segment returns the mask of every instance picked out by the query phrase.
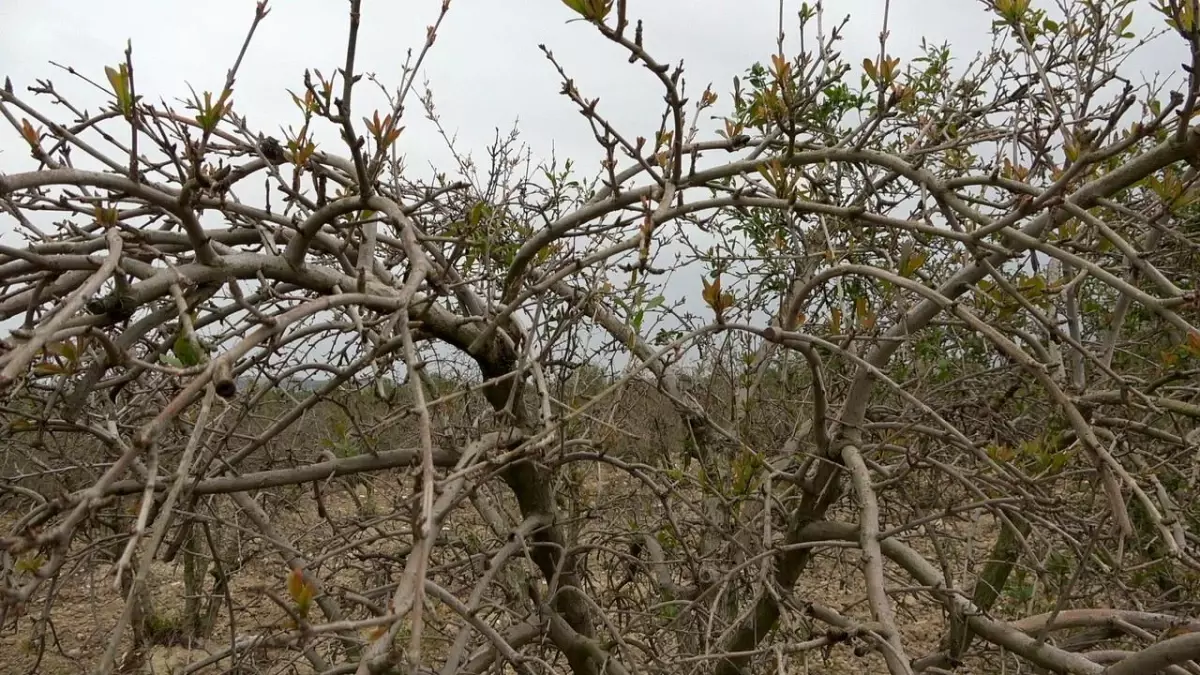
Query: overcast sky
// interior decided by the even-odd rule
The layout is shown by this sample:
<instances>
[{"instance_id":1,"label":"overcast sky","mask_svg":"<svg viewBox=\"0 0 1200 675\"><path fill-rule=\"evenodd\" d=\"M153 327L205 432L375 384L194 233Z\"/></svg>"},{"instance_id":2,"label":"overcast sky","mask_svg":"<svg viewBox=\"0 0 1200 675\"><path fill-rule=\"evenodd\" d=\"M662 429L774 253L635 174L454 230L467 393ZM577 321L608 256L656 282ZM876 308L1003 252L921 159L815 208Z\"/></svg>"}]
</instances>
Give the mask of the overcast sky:
<instances>
[{"instance_id":1,"label":"overcast sky","mask_svg":"<svg viewBox=\"0 0 1200 675\"><path fill-rule=\"evenodd\" d=\"M591 172L602 158L583 119L560 91L558 75L536 47L542 42L553 51L587 98L600 97L600 109L627 137L650 136L658 127L663 97L655 78L642 67L628 64L622 50L603 39L558 0L455 0L424 69L446 128L458 136L462 150L483 150L498 128L506 132L518 119L524 140L540 158L554 149ZM72 0L4 0L0 2L0 76L8 75L21 93L37 78L52 78L59 90L95 110L103 100L102 95L49 63L72 66L103 83L103 66L120 63L127 38L132 40L138 93L171 102L188 94L188 83L198 91L219 91L254 12L254 0L130 0L95 2ZM717 112L728 110L731 78L774 52L778 6L774 0L630 0L630 15L645 20L645 47L662 62L684 62L689 92L693 101L709 82L720 95ZM277 135L282 126L299 124L299 115L286 90L301 91L305 67L330 73L344 62L348 2L336 0L274 0L270 16L260 27L235 87L235 109L249 117L251 127ZM888 52L909 62L923 37L934 43L949 41L959 64L990 48L990 16L978 0L890 0ZM419 48L442 0L364 0L358 67L394 87L408 48ZM851 15L841 48L850 64L877 53L885 0L837 0L827 3L826 30ZM446 150L413 105L400 143L412 169L427 170L431 162L445 167ZM1143 52L1131 72L1177 71L1182 41L1168 39ZM14 129L0 128L0 171L27 168L31 161ZM797 0L785 0L789 52L798 52ZM358 114L383 106L380 94L368 85L356 92ZM1135 16L1134 30L1161 26L1160 16L1147 10ZM331 150L334 139L325 128L321 136Z\"/></svg>"},{"instance_id":2,"label":"overcast sky","mask_svg":"<svg viewBox=\"0 0 1200 675\"><path fill-rule=\"evenodd\" d=\"M498 128L505 132L519 119L522 136L538 157L548 156L552 148L591 172L602 158L582 117L560 92L558 75L536 47L542 42L553 51L587 98L600 97L600 109L627 137L650 136L659 124L663 97L655 78L582 21L567 22L575 15L559 0L455 0L424 70L446 127L458 136L462 150L483 150ZM91 2L76 0L1 0L0 5L0 76L9 75L21 93L37 78L51 78L59 89L94 110L104 101L102 95L49 63L72 66L103 83L103 66L120 63L127 38L133 41L137 89L144 96L172 101L188 95L188 83L198 91L219 91L254 12L254 0L131 0ZM662 62L684 62L689 92L693 101L709 82L720 96L716 111L728 110L731 78L774 52L778 4L773 0L630 0L630 15L645 20L645 47ZM303 69L315 67L327 74L344 63L348 2L336 0L273 0L271 14L260 27L235 87L235 109L248 117L253 128L277 135L282 126L299 124L299 115L285 89L301 91ZM990 15L979 0L890 0L888 52L909 62L923 37L933 43L950 42L959 64L990 48ZM358 67L394 87L408 48L419 49L427 27L438 15L442 0L364 0ZM850 15L841 50L852 65L877 53L885 0L835 0L827 3L826 30ZM447 151L413 105L401 143L411 169L427 171L431 162L446 167ZM1143 52L1131 72L1176 71L1183 42L1168 39ZM14 129L0 127L0 171L28 168L30 159ZM789 53L799 51L798 0L785 0ZM355 94L358 114L384 107L377 91L366 85ZM1145 10L1135 17L1134 29L1143 35L1149 26L1161 27L1161 16ZM327 149L336 149L327 126L319 131Z\"/></svg>"},{"instance_id":3,"label":"overcast sky","mask_svg":"<svg viewBox=\"0 0 1200 675\"><path fill-rule=\"evenodd\" d=\"M585 124L559 89L558 75L536 47L542 42L553 51L587 97L601 97L601 109L631 136L651 134L658 124L662 95L653 77L641 67L628 64L623 53L583 22L568 23L574 14L558 0L455 0L425 69L447 128L458 133L464 148L483 148L498 127L505 131L519 118L524 139L542 156L552 148L591 166L600 159ZM73 0L4 0L0 5L0 74L9 75L21 90L36 78L52 78L61 89L80 93L95 107L98 93L82 87L48 61L74 66L103 82L102 66L120 62L126 39L133 40L138 92L167 98L187 96L186 82L199 90L218 91L253 15L254 0L131 0L96 2ZM675 63L683 59L692 100L710 81L727 106L731 78L774 51L778 5L772 0L630 0L630 13L645 20L645 46L660 60ZM326 74L343 64L348 2L333 0L274 0L270 16L260 27L236 86L235 106L253 125L272 131L299 118L284 88L301 91L303 69L314 66ZM365 0L358 66L389 84L398 83L407 48L418 48L440 8L441 0ZM935 42L950 40L965 59L987 46L989 19L979 3L968 0L892 0L890 52L910 58L923 35ZM852 15L842 50L854 63L877 51L883 0L839 0L830 3L829 22ZM440 141L414 118L402 142L414 168L445 158ZM0 130L0 168L13 170L14 154L24 156L13 130ZM789 46L798 47L795 16L801 3L786 1Z\"/></svg>"},{"instance_id":4,"label":"overcast sky","mask_svg":"<svg viewBox=\"0 0 1200 675\"><path fill-rule=\"evenodd\" d=\"M454 0L418 83L428 78L446 129L458 135L461 150L481 153L499 129L505 133L517 121L523 138L539 159L555 150L591 174L602 158L586 123L560 91L558 74L537 48L541 42L553 51L586 98L600 97L600 111L629 138L654 135L662 112L662 92L653 76L580 20L559 0ZM36 78L49 78L74 101L95 110L105 101L103 95L49 63L72 66L103 83L103 66L120 63L127 38L132 40L138 94L175 104L189 89L219 91L253 16L255 0L107 0L0 0L0 77L9 76L22 96ZM775 0L630 0L630 16L645 20L645 47L660 61L685 65L688 90L693 102L709 82L719 95L717 113L728 111L731 80L757 61L767 61L775 48L778 6ZM301 91L303 70L314 67L327 74L344 64L348 2L336 0L272 0L270 14L258 30L235 86L234 109L249 118L250 128L281 137L280 127L299 124L300 117L286 90ZM908 63L918 52L922 37L933 43L949 42L958 65L991 48L990 15L978 0L890 0L888 52ZM442 0L364 0L357 68L395 87L408 49L418 50ZM878 53L885 0L835 0L827 2L826 31L851 16L839 48L852 65ZM412 98L400 145L411 169L427 175L431 163L450 170L446 150ZM1169 37L1146 49L1125 71L1152 78L1155 71L1178 72L1183 42ZM0 129L0 171L12 172L33 167L24 143L8 125ZM789 55L800 49L796 18L801 2L785 0L785 26ZM384 105L381 95L366 81L356 92L356 111L360 116ZM1163 23L1152 11L1139 11L1132 26L1139 36ZM327 125L319 136L324 148L341 153ZM12 242L11 224L0 215L0 238ZM68 118L42 101L38 107Z\"/></svg>"}]
</instances>

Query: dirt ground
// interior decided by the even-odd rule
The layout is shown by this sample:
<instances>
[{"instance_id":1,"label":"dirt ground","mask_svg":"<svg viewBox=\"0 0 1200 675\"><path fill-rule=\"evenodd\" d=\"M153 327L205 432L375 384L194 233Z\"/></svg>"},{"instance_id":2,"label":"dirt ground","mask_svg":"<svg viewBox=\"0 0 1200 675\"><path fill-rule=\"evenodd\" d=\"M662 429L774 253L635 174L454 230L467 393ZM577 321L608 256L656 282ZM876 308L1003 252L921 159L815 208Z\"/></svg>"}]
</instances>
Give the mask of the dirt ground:
<instances>
[{"instance_id":1,"label":"dirt ground","mask_svg":"<svg viewBox=\"0 0 1200 675\"><path fill-rule=\"evenodd\" d=\"M69 581L56 588L57 597L46 632L45 649L37 650L34 618L27 614L0 636L0 675L26 675L34 670L45 675L71 675L90 672L108 644L110 632L122 612L124 600L113 584L112 565L67 567ZM230 592L240 635L279 631L287 616L262 592L265 587L283 595L287 571L278 556L265 549L234 577ZM858 619L870 620L855 548L819 556L799 582L796 597L821 603ZM224 642L211 641L205 644L157 646L141 652L130 652L128 636L123 642L118 672L160 675L181 673L184 667L228 646L228 617L224 607L218 616L214 635L224 636ZM916 601L912 593L901 592L892 597L910 657L917 658L934 648L946 625L939 608ZM838 644L826 657L817 651L783 657L785 673L838 675L887 672L879 654L854 655L852 647ZM184 572L181 562L170 564L155 562L148 585L158 613L168 621L177 621L183 608ZM306 675L314 671L297 651L270 650L248 660L244 672L274 675ZM275 526L288 537L302 537L318 518L312 499L297 499L298 508L281 509L274 517ZM332 511L351 516L356 505L344 495L328 495L325 504ZM987 521L976 524L979 546L988 546L994 531ZM901 589L905 578L894 573L889 585ZM386 503L387 491L376 491L372 499ZM970 534L971 524L957 524L964 538ZM201 669L200 673L222 672L214 666ZM782 630L803 631L802 626L785 626ZM10 521L14 514L3 514Z\"/></svg>"}]
</instances>

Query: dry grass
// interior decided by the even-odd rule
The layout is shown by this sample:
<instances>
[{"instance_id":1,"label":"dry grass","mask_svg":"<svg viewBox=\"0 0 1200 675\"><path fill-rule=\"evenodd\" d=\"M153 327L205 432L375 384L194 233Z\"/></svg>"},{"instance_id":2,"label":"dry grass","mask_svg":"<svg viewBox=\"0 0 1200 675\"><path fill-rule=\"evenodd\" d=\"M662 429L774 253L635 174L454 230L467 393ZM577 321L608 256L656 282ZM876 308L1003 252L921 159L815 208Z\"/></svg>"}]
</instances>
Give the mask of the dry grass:
<instances>
[{"instance_id":1,"label":"dry grass","mask_svg":"<svg viewBox=\"0 0 1200 675\"><path fill-rule=\"evenodd\" d=\"M279 489L258 497L278 532L306 556L320 556L357 539L353 555L328 562L317 572L328 589L383 589L400 569L411 503L412 477L408 471L392 471L337 480L324 485L321 512L310 486ZM585 557L590 594L610 612L610 620L632 637L655 628L656 592L644 574L631 585L622 585L625 567L613 553L642 533L670 530L661 501L630 475L604 463L586 462L561 466L559 492L565 527L579 545L596 549ZM273 548L250 532L251 526L224 496L203 499L201 512L221 519L223 566L243 561L230 581L228 602L223 599L210 637L194 645L167 638L134 651L127 631L122 647L127 671L162 674L226 648L232 636L282 632L288 615L266 596L285 597L286 566ZM111 575L113 555L101 555L96 545L80 537L75 546L79 561L52 590L56 595L41 654L33 641L42 609L38 605L0 637L0 649L13 656L0 664L0 673L29 673L36 666L47 675L88 672L101 654L124 604ZM636 381L575 424L575 433L599 439L603 450L642 467L662 481L679 473L680 450L686 443L686 430L670 401L650 385ZM264 446L246 466L247 470L317 460L346 429L368 431L375 448L410 446L416 441L397 413L403 406L403 395L389 404L351 395L315 407L291 428ZM452 514L432 561L433 573L460 598L467 598L479 574L481 561L504 542L466 502ZM870 621L857 549L830 548L817 555L795 589L795 601L827 605L853 620ZM917 596L902 572L888 568L900 627L911 655L918 656L935 648L946 627L941 607ZM995 538L995 526L988 515L974 520L954 517L937 524L942 553L953 566L974 572ZM787 672L836 674L885 671L880 655L840 644L825 652L784 655ZM182 623L185 572L181 556L171 563L155 562L149 584L157 622L167 629ZM431 600L423 649L428 665L439 664L461 625L450 610ZM240 664L247 673L308 673L312 668L295 649L266 649L251 653ZM884 528L948 507L961 497L930 480L921 514L909 507L892 509ZM226 427L243 442L264 430L283 409L284 401L270 401ZM703 531L694 511L704 494L693 480L676 483L670 501L677 517ZM438 414L440 439L451 439L483 404L477 399ZM521 575L537 576L531 563L517 559L506 590L493 588L500 606L506 593L518 602ZM779 447L784 426L762 417L753 420L761 447ZM783 622L779 633L798 641L824 632L823 624ZM489 491L494 505L512 524L521 520L510 493L504 488ZM909 544L932 557L935 553L925 529L905 534ZM109 508L125 524L131 523L135 496ZM500 629L519 619L496 608L484 614ZM854 521L854 504L845 497L829 516ZM751 598L753 578L742 578L742 602ZM700 397L709 407L724 394L711 389ZM697 535L684 543L696 551L704 545ZM317 641L318 650L328 653L332 641ZM656 642L667 650L672 639L659 635ZM678 568L676 582L688 583ZM214 665L199 672L223 672ZM377 537L384 530L397 535Z\"/></svg>"}]
</instances>

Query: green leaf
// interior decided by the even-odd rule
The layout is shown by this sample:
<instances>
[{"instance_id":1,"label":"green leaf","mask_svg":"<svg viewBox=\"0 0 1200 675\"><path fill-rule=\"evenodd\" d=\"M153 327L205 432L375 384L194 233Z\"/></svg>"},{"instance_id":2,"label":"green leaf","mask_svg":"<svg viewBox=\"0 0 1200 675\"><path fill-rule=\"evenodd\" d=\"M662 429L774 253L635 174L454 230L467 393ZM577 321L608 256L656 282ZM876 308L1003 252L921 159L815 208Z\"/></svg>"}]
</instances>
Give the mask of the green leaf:
<instances>
[{"instance_id":1,"label":"green leaf","mask_svg":"<svg viewBox=\"0 0 1200 675\"><path fill-rule=\"evenodd\" d=\"M643 308L635 312L631 320L631 325L635 333L640 333L643 322L644 321L645 309Z\"/></svg>"},{"instance_id":2,"label":"green leaf","mask_svg":"<svg viewBox=\"0 0 1200 675\"><path fill-rule=\"evenodd\" d=\"M875 62L868 58L864 58L863 63L863 70L872 82L878 82L878 74Z\"/></svg>"},{"instance_id":3,"label":"green leaf","mask_svg":"<svg viewBox=\"0 0 1200 675\"><path fill-rule=\"evenodd\" d=\"M133 103L131 91L129 72L126 64L120 64L118 68L105 67L105 73L117 99L117 108L127 119L131 116Z\"/></svg>"},{"instance_id":4,"label":"green leaf","mask_svg":"<svg viewBox=\"0 0 1200 675\"><path fill-rule=\"evenodd\" d=\"M200 364L207 358L207 353L203 345L198 339L194 338L190 339L181 333L176 339L172 348L173 353L184 367L192 367Z\"/></svg>"},{"instance_id":5,"label":"green leaf","mask_svg":"<svg viewBox=\"0 0 1200 675\"><path fill-rule=\"evenodd\" d=\"M909 278L918 270L923 266L927 259L926 253L916 252L903 259L902 258L899 272L902 277Z\"/></svg>"},{"instance_id":6,"label":"green leaf","mask_svg":"<svg viewBox=\"0 0 1200 675\"><path fill-rule=\"evenodd\" d=\"M473 228L485 219L490 218L493 212L490 206L483 202L478 202L473 206L468 214L468 224Z\"/></svg>"},{"instance_id":7,"label":"green leaf","mask_svg":"<svg viewBox=\"0 0 1200 675\"><path fill-rule=\"evenodd\" d=\"M287 577L287 591L296 604L296 608L301 617L307 617L316 590L314 586L304 575L302 570L295 567Z\"/></svg>"},{"instance_id":8,"label":"green leaf","mask_svg":"<svg viewBox=\"0 0 1200 675\"><path fill-rule=\"evenodd\" d=\"M14 566L17 571L26 573L35 574L39 571L44 564L46 560L42 555L27 555L21 557Z\"/></svg>"},{"instance_id":9,"label":"green leaf","mask_svg":"<svg viewBox=\"0 0 1200 675\"><path fill-rule=\"evenodd\" d=\"M1130 25L1132 21L1133 17L1132 12L1124 16L1118 26L1118 33L1124 34L1126 30Z\"/></svg>"},{"instance_id":10,"label":"green leaf","mask_svg":"<svg viewBox=\"0 0 1200 675\"><path fill-rule=\"evenodd\" d=\"M612 0L563 0L564 4L583 17L590 20L597 21L602 21L610 13L612 6Z\"/></svg>"}]
</instances>

